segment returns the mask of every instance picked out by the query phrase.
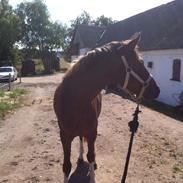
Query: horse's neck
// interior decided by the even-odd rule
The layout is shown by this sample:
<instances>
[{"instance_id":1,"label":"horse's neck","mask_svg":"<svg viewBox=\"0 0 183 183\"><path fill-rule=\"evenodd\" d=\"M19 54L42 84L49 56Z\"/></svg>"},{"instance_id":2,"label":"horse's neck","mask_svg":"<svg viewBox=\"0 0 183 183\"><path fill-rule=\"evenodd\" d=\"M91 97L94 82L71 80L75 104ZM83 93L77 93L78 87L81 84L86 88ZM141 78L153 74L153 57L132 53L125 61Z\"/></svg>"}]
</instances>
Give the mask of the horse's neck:
<instances>
[{"instance_id":1,"label":"horse's neck","mask_svg":"<svg viewBox=\"0 0 183 183\"><path fill-rule=\"evenodd\" d=\"M81 73L76 73L76 74L73 81L70 82L74 82L72 84L72 92L74 93L75 99L78 99L81 103L83 99L84 102L88 101L91 101L105 86L105 85L109 84L110 81L108 81L107 72L107 70L110 70L110 68L102 68L102 70L100 65L99 68L96 64L95 68L92 68Z\"/></svg>"}]
</instances>

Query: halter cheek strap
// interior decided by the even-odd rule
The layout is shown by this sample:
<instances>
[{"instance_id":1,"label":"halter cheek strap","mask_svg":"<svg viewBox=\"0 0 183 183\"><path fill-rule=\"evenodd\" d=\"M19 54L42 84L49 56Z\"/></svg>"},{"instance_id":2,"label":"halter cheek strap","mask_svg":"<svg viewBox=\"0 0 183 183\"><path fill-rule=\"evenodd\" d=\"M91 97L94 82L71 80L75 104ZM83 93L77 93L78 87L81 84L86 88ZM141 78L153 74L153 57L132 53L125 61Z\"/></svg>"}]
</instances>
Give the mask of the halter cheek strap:
<instances>
[{"instance_id":1,"label":"halter cheek strap","mask_svg":"<svg viewBox=\"0 0 183 183\"><path fill-rule=\"evenodd\" d=\"M125 57L126 56L122 56L121 58L125 67L126 73L124 83L122 87L122 89L132 96L131 93L131 92L128 88L129 78L130 80L130 75L133 75L135 79L136 78L142 85L142 86L141 90L139 94L135 99L136 100L140 100L143 96L144 93L146 89L149 85L150 82L152 78L152 76L150 73L148 78L145 82L136 72L135 73L131 67L129 67L128 63Z\"/></svg>"}]
</instances>

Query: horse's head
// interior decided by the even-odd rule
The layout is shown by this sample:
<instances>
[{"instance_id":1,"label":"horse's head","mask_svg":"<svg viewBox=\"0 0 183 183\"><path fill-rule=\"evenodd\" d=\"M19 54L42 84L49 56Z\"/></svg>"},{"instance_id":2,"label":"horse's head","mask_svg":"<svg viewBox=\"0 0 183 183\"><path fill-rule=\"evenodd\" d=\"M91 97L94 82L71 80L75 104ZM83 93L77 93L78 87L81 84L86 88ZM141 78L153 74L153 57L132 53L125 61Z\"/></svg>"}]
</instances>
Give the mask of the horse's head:
<instances>
[{"instance_id":1,"label":"horse's head","mask_svg":"<svg viewBox=\"0 0 183 183\"><path fill-rule=\"evenodd\" d=\"M120 86L128 93L132 95L135 95L137 99L145 98L146 99L153 99L157 98L160 92L160 90L152 76L147 70L144 65L142 57L139 54L136 47L138 42L140 38L140 34L138 34L135 38L121 42L120 41L120 45L116 47L118 55L118 60L120 59L123 66L119 68L122 68L122 70L118 72L122 73L122 76L120 75Z\"/></svg>"}]
</instances>

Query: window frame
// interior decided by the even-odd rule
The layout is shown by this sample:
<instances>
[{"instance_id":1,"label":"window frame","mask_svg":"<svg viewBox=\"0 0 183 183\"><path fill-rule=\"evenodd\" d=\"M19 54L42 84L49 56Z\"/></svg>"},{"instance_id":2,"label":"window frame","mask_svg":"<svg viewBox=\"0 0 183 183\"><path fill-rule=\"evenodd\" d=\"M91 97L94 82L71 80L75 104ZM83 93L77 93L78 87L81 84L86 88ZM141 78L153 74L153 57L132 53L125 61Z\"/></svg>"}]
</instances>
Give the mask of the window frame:
<instances>
[{"instance_id":1,"label":"window frame","mask_svg":"<svg viewBox=\"0 0 183 183\"><path fill-rule=\"evenodd\" d=\"M153 68L154 63L152 61L148 61L147 63L147 67L151 69Z\"/></svg>"},{"instance_id":2,"label":"window frame","mask_svg":"<svg viewBox=\"0 0 183 183\"><path fill-rule=\"evenodd\" d=\"M181 75L181 59L174 59L172 65L172 76L171 80L174 81L180 82L181 80L180 81Z\"/></svg>"}]
</instances>

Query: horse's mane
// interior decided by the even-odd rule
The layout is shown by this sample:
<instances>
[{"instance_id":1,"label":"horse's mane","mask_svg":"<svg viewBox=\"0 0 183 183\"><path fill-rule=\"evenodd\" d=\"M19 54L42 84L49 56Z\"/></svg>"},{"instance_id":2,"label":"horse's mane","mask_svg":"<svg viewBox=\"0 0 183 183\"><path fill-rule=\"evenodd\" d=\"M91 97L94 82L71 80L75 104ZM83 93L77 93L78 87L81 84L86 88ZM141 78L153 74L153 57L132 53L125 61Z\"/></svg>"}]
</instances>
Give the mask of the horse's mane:
<instances>
[{"instance_id":1,"label":"horse's mane","mask_svg":"<svg viewBox=\"0 0 183 183\"><path fill-rule=\"evenodd\" d=\"M85 71L85 72L90 68L96 65L99 60L100 60L106 63L109 58L116 52L116 48L124 44L124 45L128 43L129 40L125 40L127 41L119 42L115 41L104 45L104 46L96 48L88 52L82 57L78 60L76 64L71 67L67 72L64 77L64 79L72 75L78 71L80 72ZM134 51L138 57L139 55L138 47L136 47Z\"/></svg>"}]
</instances>

